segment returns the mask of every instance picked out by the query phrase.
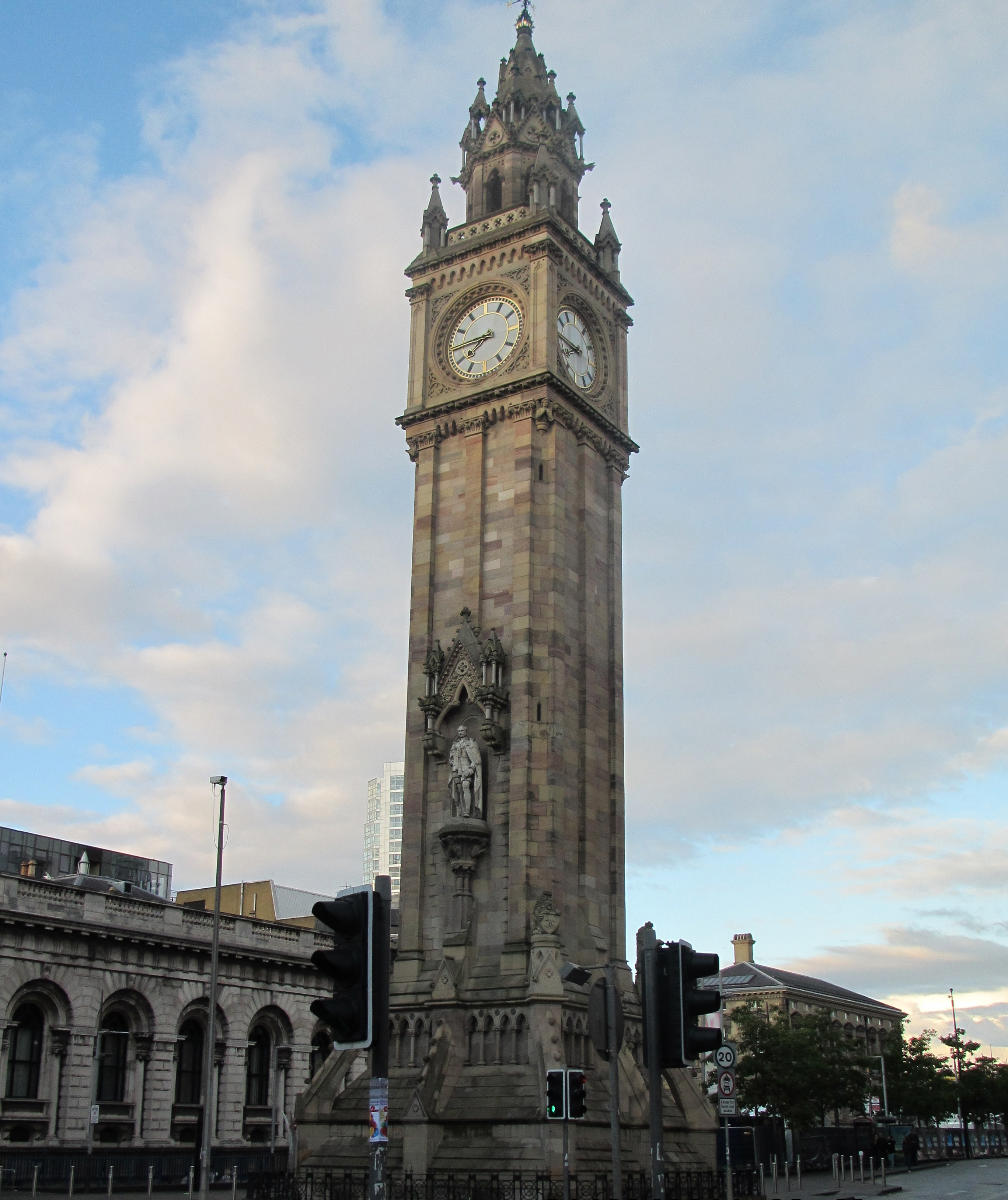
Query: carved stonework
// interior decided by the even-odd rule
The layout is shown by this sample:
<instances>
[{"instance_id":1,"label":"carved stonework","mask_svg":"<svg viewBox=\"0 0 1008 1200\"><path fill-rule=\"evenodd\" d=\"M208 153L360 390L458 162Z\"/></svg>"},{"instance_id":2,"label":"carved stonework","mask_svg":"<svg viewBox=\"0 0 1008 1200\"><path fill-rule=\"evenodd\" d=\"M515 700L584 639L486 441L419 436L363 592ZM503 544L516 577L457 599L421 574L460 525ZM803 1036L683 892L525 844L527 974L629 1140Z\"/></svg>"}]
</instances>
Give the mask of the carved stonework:
<instances>
[{"instance_id":1,"label":"carved stonework","mask_svg":"<svg viewBox=\"0 0 1008 1200\"><path fill-rule=\"evenodd\" d=\"M551 892L543 892L533 908L532 917L532 929L533 935L540 934L555 935L560 925L561 914L554 902Z\"/></svg>"},{"instance_id":2,"label":"carved stonework","mask_svg":"<svg viewBox=\"0 0 1008 1200\"><path fill-rule=\"evenodd\" d=\"M490 827L485 821L473 818L453 818L438 830L438 837L454 877L453 911L445 929L449 930L444 939L445 951L450 953L450 947L467 944L474 916L474 899L472 891L472 877L476 869L477 861L489 847L491 836Z\"/></svg>"},{"instance_id":3,"label":"carved stonework","mask_svg":"<svg viewBox=\"0 0 1008 1200\"><path fill-rule=\"evenodd\" d=\"M467 698L478 704L483 714L479 732L485 744L495 753L502 753L508 743L503 720L510 703L506 683L507 656L495 629L483 638L481 630L473 624L471 611L466 607L460 612L461 623L447 652L443 652L439 640L433 643L424 661L425 695L416 700L425 716L424 744L427 755L436 761L445 761L450 753L446 731L442 733L442 724L454 708L460 707ZM468 793L460 788L460 800L466 799L457 805L453 788L452 811L463 815L485 816L485 797L481 797L477 813L470 783ZM482 794L483 777L481 764L480 789ZM451 776L457 777L454 765Z\"/></svg>"}]
</instances>

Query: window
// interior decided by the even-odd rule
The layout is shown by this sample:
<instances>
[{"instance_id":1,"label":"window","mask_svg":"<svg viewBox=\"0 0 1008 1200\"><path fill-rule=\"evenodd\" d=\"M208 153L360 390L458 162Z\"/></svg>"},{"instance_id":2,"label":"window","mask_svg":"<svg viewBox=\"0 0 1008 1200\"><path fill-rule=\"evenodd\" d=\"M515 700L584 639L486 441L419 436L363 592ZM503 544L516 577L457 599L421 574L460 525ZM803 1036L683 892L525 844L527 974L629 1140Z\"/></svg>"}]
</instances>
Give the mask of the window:
<instances>
[{"instance_id":1,"label":"window","mask_svg":"<svg viewBox=\"0 0 1008 1200\"><path fill-rule=\"evenodd\" d=\"M202 1099L201 1090L204 1034L201 1024L193 1019L188 1019L182 1026L179 1040L176 1079L175 1102L179 1104L200 1104Z\"/></svg>"},{"instance_id":2,"label":"window","mask_svg":"<svg viewBox=\"0 0 1008 1200\"><path fill-rule=\"evenodd\" d=\"M26 1003L21 1005L15 1010L13 1027L10 1031L8 1070L6 1096L13 1099L36 1099L38 1095L44 1024L43 1014L35 1004Z\"/></svg>"},{"instance_id":3,"label":"window","mask_svg":"<svg viewBox=\"0 0 1008 1200\"><path fill-rule=\"evenodd\" d=\"M122 1102L125 1096L129 1041L129 1025L121 1012L110 1012L103 1020L99 1031L97 1092L96 1101Z\"/></svg>"},{"instance_id":4,"label":"window","mask_svg":"<svg viewBox=\"0 0 1008 1200\"><path fill-rule=\"evenodd\" d=\"M247 1049L246 1066L246 1085L245 1104L249 1106L269 1106L269 1096L271 1040L266 1028L259 1026L252 1031Z\"/></svg>"}]
</instances>

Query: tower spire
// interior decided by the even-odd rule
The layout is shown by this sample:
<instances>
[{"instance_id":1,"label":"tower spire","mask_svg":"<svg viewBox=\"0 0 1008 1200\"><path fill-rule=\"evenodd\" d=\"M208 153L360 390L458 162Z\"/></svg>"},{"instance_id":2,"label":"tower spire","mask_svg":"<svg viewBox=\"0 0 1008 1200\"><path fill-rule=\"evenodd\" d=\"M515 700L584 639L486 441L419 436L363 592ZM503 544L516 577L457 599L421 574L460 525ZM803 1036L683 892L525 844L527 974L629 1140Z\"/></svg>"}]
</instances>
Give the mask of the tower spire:
<instances>
[{"instance_id":1,"label":"tower spire","mask_svg":"<svg viewBox=\"0 0 1008 1200\"><path fill-rule=\"evenodd\" d=\"M584 129L569 97L566 108L556 88L556 73L548 69L532 40L533 25L528 0L524 0L516 23L516 41L508 56L501 59L496 94L489 104L484 91L485 81L479 80L477 95L469 109L469 118L461 139L462 169L455 179L467 192L467 221L478 221L495 213L528 205L538 208L550 208L571 225L577 226L578 184L590 166L583 159Z\"/></svg>"}]
</instances>

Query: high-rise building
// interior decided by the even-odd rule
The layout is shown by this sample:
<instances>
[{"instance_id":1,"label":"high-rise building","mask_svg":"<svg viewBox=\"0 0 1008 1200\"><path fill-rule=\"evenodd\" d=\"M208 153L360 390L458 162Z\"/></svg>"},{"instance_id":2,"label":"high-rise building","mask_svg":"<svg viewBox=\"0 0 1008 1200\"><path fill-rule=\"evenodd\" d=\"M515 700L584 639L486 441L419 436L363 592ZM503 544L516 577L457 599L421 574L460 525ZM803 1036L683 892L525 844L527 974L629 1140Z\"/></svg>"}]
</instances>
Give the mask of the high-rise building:
<instances>
[{"instance_id":1,"label":"high-rise building","mask_svg":"<svg viewBox=\"0 0 1008 1200\"><path fill-rule=\"evenodd\" d=\"M385 762L381 775L368 781L367 815L364 830L362 882L370 884L378 874L390 875L393 906L398 907L399 901L402 842L404 762Z\"/></svg>"}]
</instances>

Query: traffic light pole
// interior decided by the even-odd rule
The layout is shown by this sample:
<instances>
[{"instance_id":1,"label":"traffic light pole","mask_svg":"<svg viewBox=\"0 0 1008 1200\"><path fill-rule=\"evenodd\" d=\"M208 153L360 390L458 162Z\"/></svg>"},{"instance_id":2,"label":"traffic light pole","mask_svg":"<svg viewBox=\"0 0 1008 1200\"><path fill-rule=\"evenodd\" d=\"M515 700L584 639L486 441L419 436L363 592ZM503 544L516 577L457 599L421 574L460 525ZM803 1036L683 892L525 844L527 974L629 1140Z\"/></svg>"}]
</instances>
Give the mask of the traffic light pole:
<instances>
[{"instance_id":1,"label":"traffic light pole","mask_svg":"<svg viewBox=\"0 0 1008 1200\"><path fill-rule=\"evenodd\" d=\"M390 928L391 922L391 878L385 874L375 877L375 894L372 993L373 1016L372 1023L370 1111L369 1200L386 1200L387 1194L389 1037Z\"/></svg>"},{"instance_id":2,"label":"traffic light pole","mask_svg":"<svg viewBox=\"0 0 1008 1200\"><path fill-rule=\"evenodd\" d=\"M637 934L638 952L644 976L645 1000L645 1043L648 1068L651 1162L652 1200L664 1200L665 1190L662 1138L662 1083L658 1026L659 1022L657 978L657 939L652 925L649 921Z\"/></svg>"}]
</instances>

